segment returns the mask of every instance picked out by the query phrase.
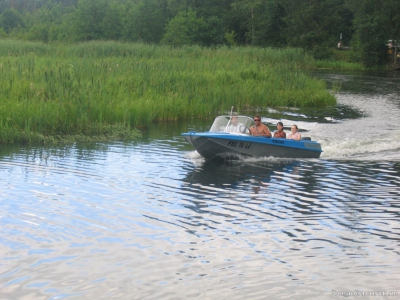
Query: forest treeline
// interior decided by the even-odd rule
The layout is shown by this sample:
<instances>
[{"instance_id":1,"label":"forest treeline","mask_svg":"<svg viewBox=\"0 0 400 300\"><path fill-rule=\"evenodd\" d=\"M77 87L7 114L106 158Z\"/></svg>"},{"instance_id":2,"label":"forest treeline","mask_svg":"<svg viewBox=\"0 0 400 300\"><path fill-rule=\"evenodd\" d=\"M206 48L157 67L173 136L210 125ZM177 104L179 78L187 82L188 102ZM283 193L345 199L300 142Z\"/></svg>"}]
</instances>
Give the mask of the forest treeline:
<instances>
[{"instance_id":1,"label":"forest treeline","mask_svg":"<svg viewBox=\"0 0 400 300\"><path fill-rule=\"evenodd\" d=\"M400 0L394 0L167 0L0 0L0 38L40 41L47 43L62 42L79 42L95 40L108 40L177 46L194 45L213 47L222 45L241 46L272 47L276 48L291 47L304 49L318 59L329 59L341 36L345 46L351 46L352 50L351 60L363 63L366 68L378 67L388 62L388 39L400 40Z\"/></svg>"}]
</instances>

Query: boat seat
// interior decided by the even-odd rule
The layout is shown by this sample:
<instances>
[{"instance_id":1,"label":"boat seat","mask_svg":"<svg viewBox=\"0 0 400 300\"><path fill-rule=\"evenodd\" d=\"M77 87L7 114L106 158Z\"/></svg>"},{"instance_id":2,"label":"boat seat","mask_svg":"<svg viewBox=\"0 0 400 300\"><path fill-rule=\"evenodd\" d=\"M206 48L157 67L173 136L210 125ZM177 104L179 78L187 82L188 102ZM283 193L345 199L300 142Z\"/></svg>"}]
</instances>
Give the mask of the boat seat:
<instances>
[{"instance_id":1,"label":"boat seat","mask_svg":"<svg viewBox=\"0 0 400 300\"><path fill-rule=\"evenodd\" d=\"M302 137L301 140L311 140L311 138L309 137Z\"/></svg>"}]
</instances>

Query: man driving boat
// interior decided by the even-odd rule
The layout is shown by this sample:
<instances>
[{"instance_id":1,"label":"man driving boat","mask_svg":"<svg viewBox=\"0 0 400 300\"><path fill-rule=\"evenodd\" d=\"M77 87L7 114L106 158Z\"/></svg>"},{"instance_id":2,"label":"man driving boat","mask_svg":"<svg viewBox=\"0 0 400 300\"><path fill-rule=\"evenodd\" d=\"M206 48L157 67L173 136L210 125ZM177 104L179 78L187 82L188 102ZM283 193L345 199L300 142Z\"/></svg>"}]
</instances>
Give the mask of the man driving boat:
<instances>
[{"instance_id":1,"label":"man driving boat","mask_svg":"<svg viewBox=\"0 0 400 300\"><path fill-rule=\"evenodd\" d=\"M246 129L245 125L241 123L238 122L238 117L236 116L232 116L231 121L229 126L227 127L226 132L235 133L245 133Z\"/></svg>"}]
</instances>

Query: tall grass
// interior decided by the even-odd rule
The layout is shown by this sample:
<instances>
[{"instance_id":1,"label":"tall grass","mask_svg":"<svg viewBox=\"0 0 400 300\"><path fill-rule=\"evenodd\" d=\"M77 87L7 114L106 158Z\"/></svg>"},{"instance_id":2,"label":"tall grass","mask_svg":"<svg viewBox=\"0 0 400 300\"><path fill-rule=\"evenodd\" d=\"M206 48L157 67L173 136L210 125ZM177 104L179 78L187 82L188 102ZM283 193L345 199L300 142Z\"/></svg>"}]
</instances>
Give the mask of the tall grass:
<instances>
[{"instance_id":1,"label":"tall grass","mask_svg":"<svg viewBox=\"0 0 400 300\"><path fill-rule=\"evenodd\" d=\"M321 69L342 70L361 71L366 69L359 63L354 62L338 61L324 60L320 60L322 61L316 61L315 64L317 68Z\"/></svg>"},{"instance_id":2,"label":"tall grass","mask_svg":"<svg viewBox=\"0 0 400 300\"><path fill-rule=\"evenodd\" d=\"M54 47L48 45L41 42L30 42L15 40L8 40L0 39L0 57L9 56L23 56L32 53L36 55L49 55L54 51Z\"/></svg>"},{"instance_id":3,"label":"tall grass","mask_svg":"<svg viewBox=\"0 0 400 300\"><path fill-rule=\"evenodd\" d=\"M315 106L332 105L337 100L326 90L325 82L308 77L303 71L315 64L313 59L297 49L278 50L251 48L232 48L204 49L195 46L176 49L166 47L106 42L94 42L69 46L55 45L51 46L38 43L7 41L0 41L0 142L50 142L67 137L111 136L121 138L131 138L138 133L130 129L148 126L151 122L177 120L194 117L203 118L228 109L233 105L239 110L253 107L282 106Z\"/></svg>"}]
</instances>

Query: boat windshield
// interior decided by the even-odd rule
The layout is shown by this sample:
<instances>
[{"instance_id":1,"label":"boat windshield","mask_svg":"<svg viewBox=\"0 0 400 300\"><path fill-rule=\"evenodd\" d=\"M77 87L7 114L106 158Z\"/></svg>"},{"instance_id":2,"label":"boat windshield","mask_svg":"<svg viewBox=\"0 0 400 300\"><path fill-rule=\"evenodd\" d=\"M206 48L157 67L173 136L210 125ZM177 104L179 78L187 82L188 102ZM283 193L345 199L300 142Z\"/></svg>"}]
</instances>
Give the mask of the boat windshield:
<instances>
[{"instance_id":1,"label":"boat windshield","mask_svg":"<svg viewBox=\"0 0 400 300\"><path fill-rule=\"evenodd\" d=\"M225 116L217 116L209 132L233 132L233 131L229 129L232 128L232 124L236 126L236 123L232 122L231 117L232 116L227 115ZM246 130L254 124L254 122L252 118L245 116L234 116L232 117L237 117L238 121L237 120L237 124L239 124L240 131L234 131L234 133L246 133Z\"/></svg>"}]
</instances>

